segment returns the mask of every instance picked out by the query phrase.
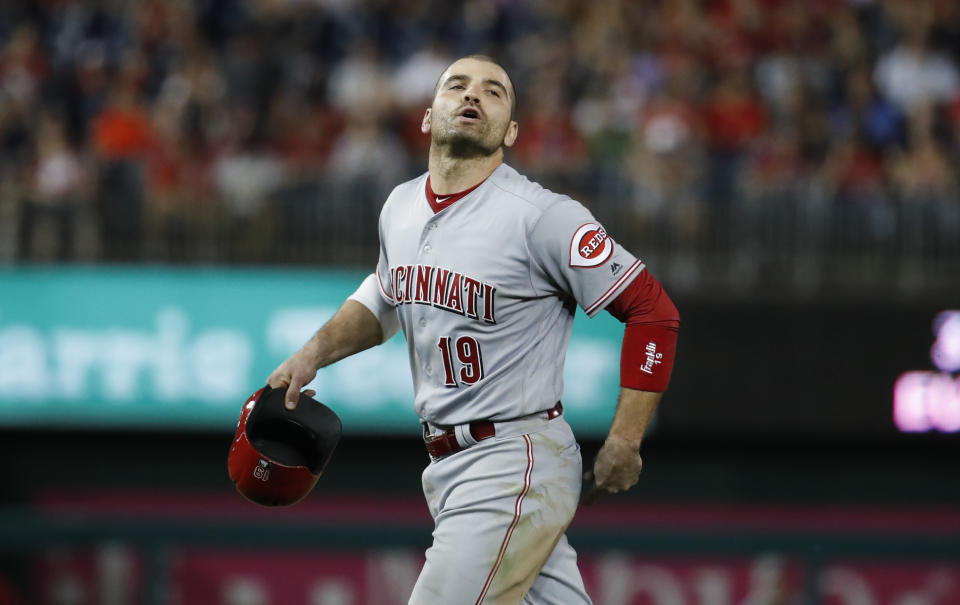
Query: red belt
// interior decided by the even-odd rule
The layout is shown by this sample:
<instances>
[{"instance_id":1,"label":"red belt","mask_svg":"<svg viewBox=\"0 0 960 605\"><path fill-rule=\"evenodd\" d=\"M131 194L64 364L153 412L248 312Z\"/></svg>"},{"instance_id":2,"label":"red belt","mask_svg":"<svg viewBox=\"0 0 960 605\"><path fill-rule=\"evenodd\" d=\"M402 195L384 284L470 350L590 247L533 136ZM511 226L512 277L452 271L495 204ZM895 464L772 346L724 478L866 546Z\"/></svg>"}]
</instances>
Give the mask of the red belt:
<instances>
[{"instance_id":1,"label":"red belt","mask_svg":"<svg viewBox=\"0 0 960 605\"><path fill-rule=\"evenodd\" d=\"M431 457L436 460L466 449L457 440L455 428L451 427L439 433L424 436L425 446ZM473 439L478 442L493 437L496 433L494 421L484 420L469 423L468 430ZM554 407L536 414L546 413L548 419L553 419L561 415L563 411L562 403L558 401Z\"/></svg>"}]
</instances>

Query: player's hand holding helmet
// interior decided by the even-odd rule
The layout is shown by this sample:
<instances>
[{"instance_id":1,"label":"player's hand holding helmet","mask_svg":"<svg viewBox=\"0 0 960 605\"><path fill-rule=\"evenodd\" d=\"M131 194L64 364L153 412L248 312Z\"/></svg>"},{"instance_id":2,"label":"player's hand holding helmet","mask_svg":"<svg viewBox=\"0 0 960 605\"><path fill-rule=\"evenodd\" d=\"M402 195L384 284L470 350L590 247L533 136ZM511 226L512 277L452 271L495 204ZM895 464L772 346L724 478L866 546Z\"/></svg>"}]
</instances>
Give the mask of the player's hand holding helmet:
<instances>
[{"instance_id":1,"label":"player's hand holding helmet","mask_svg":"<svg viewBox=\"0 0 960 605\"><path fill-rule=\"evenodd\" d=\"M243 407L228 458L229 475L239 492L251 501L266 506L290 505L302 499L312 490L330 459L340 438L342 427L340 419L331 409L305 394L301 394L297 407L292 410L285 408L285 389L266 386L248 398Z\"/></svg>"},{"instance_id":2,"label":"player's hand holding helmet","mask_svg":"<svg viewBox=\"0 0 960 605\"><path fill-rule=\"evenodd\" d=\"M313 343L309 342L291 356L272 372L267 381L268 386L272 386L276 388L286 387L286 403L288 408L292 409L296 407L302 388L313 380L317 373L316 357L311 348ZM305 390L305 394L311 397L316 393L312 390Z\"/></svg>"}]
</instances>

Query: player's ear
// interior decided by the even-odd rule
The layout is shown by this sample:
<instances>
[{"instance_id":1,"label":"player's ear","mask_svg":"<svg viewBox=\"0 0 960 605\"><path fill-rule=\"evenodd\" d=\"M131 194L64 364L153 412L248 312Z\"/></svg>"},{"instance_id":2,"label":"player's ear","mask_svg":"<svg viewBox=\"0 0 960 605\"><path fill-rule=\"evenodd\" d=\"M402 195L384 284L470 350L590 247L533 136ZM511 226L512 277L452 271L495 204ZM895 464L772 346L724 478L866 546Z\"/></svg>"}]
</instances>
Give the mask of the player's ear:
<instances>
[{"instance_id":1,"label":"player's ear","mask_svg":"<svg viewBox=\"0 0 960 605\"><path fill-rule=\"evenodd\" d=\"M507 147L512 147L517 138L518 134L518 122L511 120L507 130L504 137L503 145Z\"/></svg>"},{"instance_id":2,"label":"player's ear","mask_svg":"<svg viewBox=\"0 0 960 605\"><path fill-rule=\"evenodd\" d=\"M431 108L427 108L423 117L421 125L421 132L425 134L429 133L431 129Z\"/></svg>"}]
</instances>

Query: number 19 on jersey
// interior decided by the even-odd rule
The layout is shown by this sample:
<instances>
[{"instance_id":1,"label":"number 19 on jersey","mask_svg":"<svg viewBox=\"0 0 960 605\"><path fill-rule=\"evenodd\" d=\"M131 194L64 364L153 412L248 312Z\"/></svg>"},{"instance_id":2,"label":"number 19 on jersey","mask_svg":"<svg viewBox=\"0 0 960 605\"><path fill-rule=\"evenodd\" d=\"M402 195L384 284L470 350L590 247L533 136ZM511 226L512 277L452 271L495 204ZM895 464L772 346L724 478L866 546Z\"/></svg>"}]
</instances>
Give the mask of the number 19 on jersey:
<instances>
[{"instance_id":1,"label":"number 19 on jersey","mask_svg":"<svg viewBox=\"0 0 960 605\"><path fill-rule=\"evenodd\" d=\"M468 336L461 336L454 341L452 337L444 336L439 339L437 345L441 352L443 358L445 377L445 386L457 388L462 384L469 386L474 384L483 378L483 368L482 357L479 345L475 338ZM452 357L454 353L459 364L459 371L457 374Z\"/></svg>"}]
</instances>

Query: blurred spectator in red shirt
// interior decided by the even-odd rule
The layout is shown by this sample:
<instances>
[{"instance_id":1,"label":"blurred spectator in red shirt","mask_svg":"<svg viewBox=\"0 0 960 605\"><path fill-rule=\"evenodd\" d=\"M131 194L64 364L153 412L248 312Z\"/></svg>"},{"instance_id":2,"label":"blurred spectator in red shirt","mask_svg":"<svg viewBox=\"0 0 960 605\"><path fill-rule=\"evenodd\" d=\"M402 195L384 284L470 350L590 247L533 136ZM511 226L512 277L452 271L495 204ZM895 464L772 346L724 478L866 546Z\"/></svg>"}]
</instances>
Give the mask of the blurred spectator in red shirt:
<instances>
[{"instance_id":1,"label":"blurred spectator in red shirt","mask_svg":"<svg viewBox=\"0 0 960 605\"><path fill-rule=\"evenodd\" d=\"M747 72L743 70L731 70L722 75L721 79L709 96L703 110L703 115L707 128L708 138L712 148L727 152L743 152L749 143L765 130L767 123L767 113L751 89Z\"/></svg>"},{"instance_id":2,"label":"blurred spectator in red shirt","mask_svg":"<svg viewBox=\"0 0 960 605\"><path fill-rule=\"evenodd\" d=\"M706 100L702 112L711 153L708 198L718 203L728 203L733 199L735 185L742 158L752 141L763 133L767 125L767 113L751 89L747 72L740 68L725 72Z\"/></svg>"},{"instance_id":3,"label":"blurred spectator in red shirt","mask_svg":"<svg viewBox=\"0 0 960 605\"><path fill-rule=\"evenodd\" d=\"M136 100L137 94L134 88L128 85L121 85L114 89L107 106L94 121L93 132L97 150L101 156L108 161L121 161L142 158L152 145L152 133L149 119L146 113Z\"/></svg>"},{"instance_id":4,"label":"blurred spectator in red shirt","mask_svg":"<svg viewBox=\"0 0 960 605\"><path fill-rule=\"evenodd\" d=\"M274 144L285 165L285 174L294 181L312 180L322 174L335 140L344 127L344 117L338 112L328 107L310 104L306 99L290 90L274 99L267 118L268 137Z\"/></svg>"},{"instance_id":5,"label":"blurred spectator in red shirt","mask_svg":"<svg viewBox=\"0 0 960 605\"><path fill-rule=\"evenodd\" d=\"M129 72L126 78L119 79L110 92L108 104L95 120L93 126L93 137L101 162L98 197L100 229L104 255L109 260L125 260L138 257L140 250L144 205L144 171L143 161L153 145L153 136L148 117L139 101L135 72Z\"/></svg>"},{"instance_id":6,"label":"blurred spectator in red shirt","mask_svg":"<svg viewBox=\"0 0 960 605\"><path fill-rule=\"evenodd\" d=\"M513 153L517 161L542 178L557 176L581 169L586 156L586 147L578 132L574 127L570 115L562 98L562 74L549 70L529 86L536 96L535 102L526 104L526 111L518 119L523 134L517 140L513 148Z\"/></svg>"}]
</instances>

